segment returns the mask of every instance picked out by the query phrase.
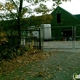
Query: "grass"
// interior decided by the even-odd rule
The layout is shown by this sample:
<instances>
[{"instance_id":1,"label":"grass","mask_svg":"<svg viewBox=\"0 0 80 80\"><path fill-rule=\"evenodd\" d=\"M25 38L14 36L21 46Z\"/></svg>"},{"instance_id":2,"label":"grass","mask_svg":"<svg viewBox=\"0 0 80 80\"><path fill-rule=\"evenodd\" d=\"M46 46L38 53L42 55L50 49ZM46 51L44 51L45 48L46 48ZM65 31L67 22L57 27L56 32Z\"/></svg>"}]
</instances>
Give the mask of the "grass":
<instances>
[{"instance_id":1,"label":"grass","mask_svg":"<svg viewBox=\"0 0 80 80\"><path fill-rule=\"evenodd\" d=\"M31 61L30 63L26 64L26 63L23 65L19 67L18 66L15 70L8 72L10 73L2 74L0 76L0 80L72 80L72 77L73 73L77 72L75 73L79 74L80 72L80 62L79 64L80 60L80 53L68 52L49 52L48 54L48 52L44 55L43 56L43 57L47 56L47 57L43 59L42 56L39 60ZM35 54L38 55L40 54Z\"/></svg>"}]
</instances>

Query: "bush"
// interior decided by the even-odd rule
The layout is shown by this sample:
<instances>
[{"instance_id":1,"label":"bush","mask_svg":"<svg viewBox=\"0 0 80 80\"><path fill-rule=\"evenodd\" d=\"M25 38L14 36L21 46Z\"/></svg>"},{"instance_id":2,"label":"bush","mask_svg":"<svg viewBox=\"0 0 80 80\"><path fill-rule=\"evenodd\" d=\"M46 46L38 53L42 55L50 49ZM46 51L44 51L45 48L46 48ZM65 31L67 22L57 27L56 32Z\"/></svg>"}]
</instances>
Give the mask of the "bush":
<instances>
[{"instance_id":1,"label":"bush","mask_svg":"<svg viewBox=\"0 0 80 80\"><path fill-rule=\"evenodd\" d=\"M1 59L12 59L18 56L23 55L24 51L24 49L22 48L18 49L14 48L10 49L6 48L2 50L1 49L0 58Z\"/></svg>"},{"instance_id":2,"label":"bush","mask_svg":"<svg viewBox=\"0 0 80 80\"><path fill-rule=\"evenodd\" d=\"M2 51L1 56L2 59L12 59L14 57L13 52L11 49L6 49Z\"/></svg>"},{"instance_id":3,"label":"bush","mask_svg":"<svg viewBox=\"0 0 80 80\"><path fill-rule=\"evenodd\" d=\"M6 37L7 37L6 33L0 28L0 45L2 45L6 43L7 42L8 42Z\"/></svg>"},{"instance_id":4,"label":"bush","mask_svg":"<svg viewBox=\"0 0 80 80\"><path fill-rule=\"evenodd\" d=\"M32 42L28 45L25 45L24 48L24 50L28 51L32 50L34 45L34 41L30 41Z\"/></svg>"}]
</instances>

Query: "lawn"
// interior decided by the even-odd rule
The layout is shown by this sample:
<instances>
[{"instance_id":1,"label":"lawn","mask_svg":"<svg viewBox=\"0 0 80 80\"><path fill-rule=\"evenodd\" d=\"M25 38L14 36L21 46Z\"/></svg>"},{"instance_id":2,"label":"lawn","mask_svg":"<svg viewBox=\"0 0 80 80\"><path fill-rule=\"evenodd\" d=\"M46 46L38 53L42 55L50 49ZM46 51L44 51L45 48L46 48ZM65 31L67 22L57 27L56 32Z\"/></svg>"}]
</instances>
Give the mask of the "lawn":
<instances>
[{"instance_id":1,"label":"lawn","mask_svg":"<svg viewBox=\"0 0 80 80\"><path fill-rule=\"evenodd\" d=\"M34 57L34 60L33 58L32 61L27 64L25 60L27 60L26 58L23 63L24 63L24 65L20 62L22 65L18 66L17 68L13 70L8 73L2 74L0 76L0 80L72 80L72 76L74 72L75 73L79 74L80 72L80 53L78 52L74 53L76 52L60 52L57 51L53 52L44 52L44 56L43 53L41 56L40 52L38 55L37 53L35 58L33 55L32 58ZM35 59L36 58L37 56L37 59ZM40 56L42 57L39 57ZM43 58L44 57L46 58Z\"/></svg>"}]
</instances>

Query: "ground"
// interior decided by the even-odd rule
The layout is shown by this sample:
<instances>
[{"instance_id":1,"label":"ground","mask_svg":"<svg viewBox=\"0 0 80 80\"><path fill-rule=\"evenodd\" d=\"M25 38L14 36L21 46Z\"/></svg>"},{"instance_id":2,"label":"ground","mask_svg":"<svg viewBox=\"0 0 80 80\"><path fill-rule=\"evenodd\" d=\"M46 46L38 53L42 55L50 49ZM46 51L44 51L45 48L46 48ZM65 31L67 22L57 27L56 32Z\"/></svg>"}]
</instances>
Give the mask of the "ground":
<instances>
[{"instance_id":1,"label":"ground","mask_svg":"<svg viewBox=\"0 0 80 80\"><path fill-rule=\"evenodd\" d=\"M33 61L32 61L27 64L27 63L24 59L24 66L23 63L21 67L21 65L14 70L9 72L10 73L1 74L0 76L0 80L72 80L72 77L74 73L75 73L79 74L80 72L80 53L78 52L74 53L76 52L68 52L60 51L57 51L53 52L44 52L44 55L42 54L40 54L41 58L40 56L39 58L39 54L36 54L36 57L38 58L36 61L34 55L33 57ZM21 60L20 62L18 58L18 63L22 63ZM42 55L44 56L42 57L41 55ZM43 58L44 57L46 58Z\"/></svg>"}]
</instances>

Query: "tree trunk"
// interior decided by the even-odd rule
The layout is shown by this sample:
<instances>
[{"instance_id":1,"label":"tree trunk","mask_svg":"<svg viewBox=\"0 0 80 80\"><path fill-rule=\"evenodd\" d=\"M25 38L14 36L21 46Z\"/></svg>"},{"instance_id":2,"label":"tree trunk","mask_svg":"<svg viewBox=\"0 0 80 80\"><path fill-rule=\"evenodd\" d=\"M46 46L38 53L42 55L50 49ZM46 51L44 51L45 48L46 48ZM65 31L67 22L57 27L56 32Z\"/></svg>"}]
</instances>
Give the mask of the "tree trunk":
<instances>
[{"instance_id":1,"label":"tree trunk","mask_svg":"<svg viewBox=\"0 0 80 80\"><path fill-rule=\"evenodd\" d=\"M21 13L22 9L23 0L20 0L20 4L18 14L18 21L17 25L18 29L18 46L19 44L18 49L20 47L21 39L21 21L22 17Z\"/></svg>"}]
</instances>

